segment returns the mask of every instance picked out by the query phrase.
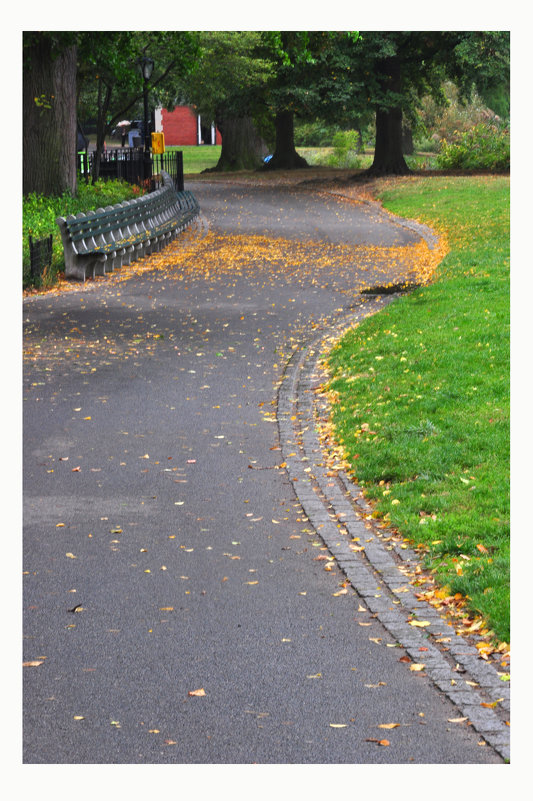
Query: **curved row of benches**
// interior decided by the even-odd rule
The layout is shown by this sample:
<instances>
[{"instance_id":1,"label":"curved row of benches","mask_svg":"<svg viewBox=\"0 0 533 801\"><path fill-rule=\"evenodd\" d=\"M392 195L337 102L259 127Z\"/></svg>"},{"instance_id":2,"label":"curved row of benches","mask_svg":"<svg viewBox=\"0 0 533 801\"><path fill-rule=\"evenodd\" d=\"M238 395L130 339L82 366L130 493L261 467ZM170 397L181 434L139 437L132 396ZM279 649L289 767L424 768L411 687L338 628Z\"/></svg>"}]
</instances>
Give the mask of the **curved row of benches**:
<instances>
[{"instance_id":1,"label":"curved row of benches","mask_svg":"<svg viewBox=\"0 0 533 801\"><path fill-rule=\"evenodd\" d=\"M61 232L65 258L65 274L67 278L85 279L97 275L104 275L122 266L159 250L167 244L197 216L200 210L197 201L190 191L176 192L170 175L162 171L163 186L152 193L108 207L55 219Z\"/></svg>"}]
</instances>

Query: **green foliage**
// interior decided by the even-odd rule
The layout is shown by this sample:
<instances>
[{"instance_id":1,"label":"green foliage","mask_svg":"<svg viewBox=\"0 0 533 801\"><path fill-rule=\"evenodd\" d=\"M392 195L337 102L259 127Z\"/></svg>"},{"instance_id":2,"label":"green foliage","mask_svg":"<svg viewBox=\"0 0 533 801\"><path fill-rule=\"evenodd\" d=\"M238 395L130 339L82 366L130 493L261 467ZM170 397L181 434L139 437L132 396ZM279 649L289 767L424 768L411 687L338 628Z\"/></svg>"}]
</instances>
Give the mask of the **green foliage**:
<instances>
[{"instance_id":1,"label":"green foliage","mask_svg":"<svg viewBox=\"0 0 533 801\"><path fill-rule=\"evenodd\" d=\"M473 169L506 170L510 168L510 141L509 130L500 125L488 123L480 123L469 130L462 133L455 142L448 143L445 139L441 144L441 151L437 158L437 164L442 169Z\"/></svg>"},{"instance_id":2,"label":"green foliage","mask_svg":"<svg viewBox=\"0 0 533 801\"><path fill-rule=\"evenodd\" d=\"M59 197L50 197L31 193L23 198L23 220L22 224L23 242L23 287L27 288L34 285L30 272L29 235L35 240L44 238L52 234L53 239L51 268L45 272L37 282L37 286L48 287L53 284L64 267L63 248L59 231L56 221L57 217L80 213L115 204L139 195L141 190L122 181L100 181L95 184L79 183L77 197L66 193Z\"/></svg>"},{"instance_id":3,"label":"green foliage","mask_svg":"<svg viewBox=\"0 0 533 801\"><path fill-rule=\"evenodd\" d=\"M351 130L349 131L337 131L333 137L332 144L334 149L328 160L328 164L333 167L357 169L361 167L361 161L357 155L360 148L360 136L357 131Z\"/></svg>"},{"instance_id":4,"label":"green foliage","mask_svg":"<svg viewBox=\"0 0 533 801\"><path fill-rule=\"evenodd\" d=\"M315 120L309 122L295 121L295 129L294 133L295 145L298 147L327 147L331 146L334 136L339 130L339 126L331 124L321 120Z\"/></svg>"},{"instance_id":5,"label":"green foliage","mask_svg":"<svg viewBox=\"0 0 533 801\"><path fill-rule=\"evenodd\" d=\"M262 106L260 94L267 80L273 75L273 64L265 55L261 47L262 43L261 33L250 31L205 31L200 34L200 57L196 68L178 81L178 90L181 97L188 103L194 105L202 116L217 122L224 117L240 117L258 114Z\"/></svg>"}]
</instances>

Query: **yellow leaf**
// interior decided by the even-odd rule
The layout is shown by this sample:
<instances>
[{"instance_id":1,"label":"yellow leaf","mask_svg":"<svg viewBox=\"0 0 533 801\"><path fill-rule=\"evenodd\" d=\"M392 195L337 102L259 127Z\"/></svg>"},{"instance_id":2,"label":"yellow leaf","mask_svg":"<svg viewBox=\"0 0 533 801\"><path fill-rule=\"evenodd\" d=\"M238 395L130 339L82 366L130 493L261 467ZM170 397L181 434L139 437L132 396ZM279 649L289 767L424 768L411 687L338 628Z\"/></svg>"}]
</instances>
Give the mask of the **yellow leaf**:
<instances>
[{"instance_id":1,"label":"yellow leaf","mask_svg":"<svg viewBox=\"0 0 533 801\"><path fill-rule=\"evenodd\" d=\"M417 672L422 671L425 669L425 664L419 663L414 663L410 665L410 670L413 671Z\"/></svg>"},{"instance_id":2,"label":"yellow leaf","mask_svg":"<svg viewBox=\"0 0 533 801\"><path fill-rule=\"evenodd\" d=\"M200 697L206 695L205 690L201 688L193 691L189 691L188 694L190 696Z\"/></svg>"},{"instance_id":3,"label":"yellow leaf","mask_svg":"<svg viewBox=\"0 0 533 801\"><path fill-rule=\"evenodd\" d=\"M76 559L77 557L73 554L69 552L65 554L67 558Z\"/></svg>"},{"instance_id":4,"label":"yellow leaf","mask_svg":"<svg viewBox=\"0 0 533 801\"><path fill-rule=\"evenodd\" d=\"M482 702L480 705L483 707L488 708L494 708L498 705L497 704L504 700L502 698L490 703L486 702Z\"/></svg>"},{"instance_id":5,"label":"yellow leaf","mask_svg":"<svg viewBox=\"0 0 533 801\"><path fill-rule=\"evenodd\" d=\"M32 667L41 665L44 662L41 660L35 660L31 661L23 662L23 667Z\"/></svg>"},{"instance_id":6,"label":"yellow leaf","mask_svg":"<svg viewBox=\"0 0 533 801\"><path fill-rule=\"evenodd\" d=\"M425 627L431 625L430 621L421 621L415 620L413 621L409 621L409 624L414 627Z\"/></svg>"},{"instance_id":7,"label":"yellow leaf","mask_svg":"<svg viewBox=\"0 0 533 801\"><path fill-rule=\"evenodd\" d=\"M342 728L347 727L347 724L335 724L329 723L330 727L335 728Z\"/></svg>"},{"instance_id":8,"label":"yellow leaf","mask_svg":"<svg viewBox=\"0 0 533 801\"><path fill-rule=\"evenodd\" d=\"M165 607L159 608L159 611L174 611L174 607L170 606L169 607Z\"/></svg>"},{"instance_id":9,"label":"yellow leaf","mask_svg":"<svg viewBox=\"0 0 533 801\"><path fill-rule=\"evenodd\" d=\"M378 728L388 729L392 729L400 726L402 724L396 723L389 723L387 724L380 724L379 723Z\"/></svg>"}]
</instances>

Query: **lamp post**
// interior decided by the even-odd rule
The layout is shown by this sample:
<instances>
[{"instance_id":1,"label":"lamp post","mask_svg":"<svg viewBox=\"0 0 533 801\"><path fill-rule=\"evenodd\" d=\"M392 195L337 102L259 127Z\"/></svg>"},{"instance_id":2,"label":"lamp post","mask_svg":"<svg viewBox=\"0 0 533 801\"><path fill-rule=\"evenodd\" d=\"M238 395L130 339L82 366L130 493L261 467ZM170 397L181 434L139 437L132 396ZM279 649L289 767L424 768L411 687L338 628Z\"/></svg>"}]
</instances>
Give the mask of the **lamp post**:
<instances>
[{"instance_id":1,"label":"lamp post","mask_svg":"<svg viewBox=\"0 0 533 801\"><path fill-rule=\"evenodd\" d=\"M143 156L144 164L144 178L151 178L151 173L150 145L151 143L149 128L148 107L148 83L153 72L154 62L151 58L144 56L141 60L141 68L143 79L144 122L144 152Z\"/></svg>"}]
</instances>

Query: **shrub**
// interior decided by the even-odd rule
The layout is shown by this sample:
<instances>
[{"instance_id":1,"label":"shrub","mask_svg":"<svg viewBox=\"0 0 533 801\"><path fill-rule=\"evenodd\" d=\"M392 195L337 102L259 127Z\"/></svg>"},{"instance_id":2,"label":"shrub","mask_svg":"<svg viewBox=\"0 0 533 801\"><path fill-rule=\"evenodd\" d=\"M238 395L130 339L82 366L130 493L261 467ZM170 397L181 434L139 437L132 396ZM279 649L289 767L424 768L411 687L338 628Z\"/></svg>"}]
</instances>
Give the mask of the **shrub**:
<instances>
[{"instance_id":1,"label":"shrub","mask_svg":"<svg viewBox=\"0 0 533 801\"><path fill-rule=\"evenodd\" d=\"M32 286L48 287L53 284L64 267L63 249L59 230L55 221L58 216L65 216L115 204L132 198L141 193L139 188L118 180L108 181L101 180L93 184L79 183L77 196L66 193L58 197L50 197L31 193L23 198L23 289ZM45 270L40 278L32 279L30 268L29 235L35 240L45 238L51 234L53 236L51 268Z\"/></svg>"},{"instance_id":2,"label":"shrub","mask_svg":"<svg viewBox=\"0 0 533 801\"><path fill-rule=\"evenodd\" d=\"M361 162L357 155L360 145L360 136L358 132L353 129L348 131L339 131L335 133L332 142L334 150L332 154L328 157L328 164L333 167L357 169L360 168Z\"/></svg>"},{"instance_id":3,"label":"shrub","mask_svg":"<svg viewBox=\"0 0 533 801\"><path fill-rule=\"evenodd\" d=\"M496 123L479 123L459 136L455 142L450 143L443 139L440 153L437 158L438 166L443 169L474 169L505 170L510 168L510 138L508 129Z\"/></svg>"},{"instance_id":4,"label":"shrub","mask_svg":"<svg viewBox=\"0 0 533 801\"><path fill-rule=\"evenodd\" d=\"M296 147L329 147L335 134L339 129L337 125L331 125L318 120L311 122L297 122L295 125L294 137Z\"/></svg>"}]
</instances>

